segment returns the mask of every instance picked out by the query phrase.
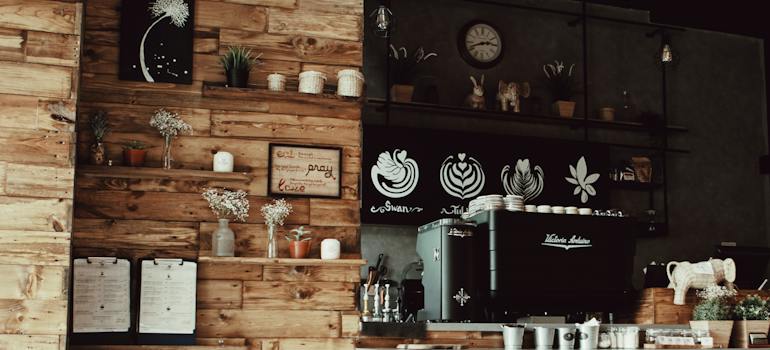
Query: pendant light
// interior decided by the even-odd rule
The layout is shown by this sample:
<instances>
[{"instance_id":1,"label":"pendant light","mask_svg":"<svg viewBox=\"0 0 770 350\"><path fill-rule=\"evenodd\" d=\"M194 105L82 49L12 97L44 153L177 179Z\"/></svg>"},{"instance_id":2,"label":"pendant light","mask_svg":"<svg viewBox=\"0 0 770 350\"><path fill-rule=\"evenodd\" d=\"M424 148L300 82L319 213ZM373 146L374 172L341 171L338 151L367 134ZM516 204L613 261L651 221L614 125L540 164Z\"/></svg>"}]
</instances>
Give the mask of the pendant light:
<instances>
[{"instance_id":1,"label":"pendant light","mask_svg":"<svg viewBox=\"0 0 770 350\"><path fill-rule=\"evenodd\" d=\"M371 21L375 34L380 37L385 38L389 37L392 29L393 23L393 14L389 8L384 5L380 5L368 16L374 20Z\"/></svg>"}]
</instances>

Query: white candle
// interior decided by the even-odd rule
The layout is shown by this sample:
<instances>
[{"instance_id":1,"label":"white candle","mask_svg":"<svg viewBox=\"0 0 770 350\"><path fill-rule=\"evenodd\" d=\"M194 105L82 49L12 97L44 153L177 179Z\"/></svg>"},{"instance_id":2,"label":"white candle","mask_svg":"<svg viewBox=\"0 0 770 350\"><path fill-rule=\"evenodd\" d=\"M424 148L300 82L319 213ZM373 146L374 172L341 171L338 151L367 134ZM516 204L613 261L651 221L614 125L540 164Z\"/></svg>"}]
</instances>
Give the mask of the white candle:
<instances>
[{"instance_id":1,"label":"white candle","mask_svg":"<svg viewBox=\"0 0 770 350\"><path fill-rule=\"evenodd\" d=\"M219 151L214 155L213 168L213 172L232 172L234 168L234 158L232 154L228 152L223 151Z\"/></svg>"},{"instance_id":2,"label":"white candle","mask_svg":"<svg viewBox=\"0 0 770 350\"><path fill-rule=\"evenodd\" d=\"M324 239L321 243L321 259L326 260L330 260L339 259L340 257L341 244L338 239L329 239Z\"/></svg>"}]
</instances>

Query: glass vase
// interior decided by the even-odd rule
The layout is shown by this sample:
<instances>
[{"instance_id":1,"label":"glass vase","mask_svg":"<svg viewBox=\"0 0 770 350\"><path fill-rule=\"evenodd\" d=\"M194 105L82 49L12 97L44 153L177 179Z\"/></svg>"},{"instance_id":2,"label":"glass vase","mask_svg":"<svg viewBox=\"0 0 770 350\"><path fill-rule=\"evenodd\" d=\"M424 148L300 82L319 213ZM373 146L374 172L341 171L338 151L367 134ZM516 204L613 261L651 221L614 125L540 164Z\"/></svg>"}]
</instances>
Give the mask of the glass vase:
<instances>
[{"instance_id":1,"label":"glass vase","mask_svg":"<svg viewBox=\"0 0 770 350\"><path fill-rule=\"evenodd\" d=\"M212 235L212 255L219 257L234 257L234 245L235 241L234 232L229 227L229 219L218 219L219 225Z\"/></svg>"},{"instance_id":2,"label":"glass vase","mask_svg":"<svg viewBox=\"0 0 770 350\"><path fill-rule=\"evenodd\" d=\"M277 226L274 224L268 224L267 226L268 230L267 235L267 247L266 252L267 250L266 257L269 258L278 258L278 245L276 237L277 233Z\"/></svg>"},{"instance_id":3,"label":"glass vase","mask_svg":"<svg viewBox=\"0 0 770 350\"><path fill-rule=\"evenodd\" d=\"M171 153L171 148L173 137L169 135L164 137L163 153L162 152L163 169L171 169L172 167L173 159Z\"/></svg>"}]
</instances>

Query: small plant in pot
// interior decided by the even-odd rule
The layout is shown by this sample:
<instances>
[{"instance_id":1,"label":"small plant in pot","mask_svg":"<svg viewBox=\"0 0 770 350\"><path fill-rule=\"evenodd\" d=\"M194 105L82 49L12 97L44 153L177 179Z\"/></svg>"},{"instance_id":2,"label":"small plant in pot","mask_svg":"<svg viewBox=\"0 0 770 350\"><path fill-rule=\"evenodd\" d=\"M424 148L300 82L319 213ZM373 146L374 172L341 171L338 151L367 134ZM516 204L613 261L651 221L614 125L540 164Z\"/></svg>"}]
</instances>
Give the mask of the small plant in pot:
<instances>
[{"instance_id":1,"label":"small plant in pot","mask_svg":"<svg viewBox=\"0 0 770 350\"><path fill-rule=\"evenodd\" d=\"M562 61L555 61L551 64L546 64L542 67L547 80L547 84L555 101L553 105L554 112L563 117L570 117L574 116L575 107L576 103L572 100L575 90L575 80L573 75L575 64L571 64L568 69Z\"/></svg>"},{"instance_id":2,"label":"small plant in pot","mask_svg":"<svg viewBox=\"0 0 770 350\"><path fill-rule=\"evenodd\" d=\"M693 309L693 319L690 324L692 330L704 330L709 332L713 340L715 348L726 348L729 344L733 326L733 311L734 299L737 293L735 290L722 286L712 285L703 290L696 292L699 300Z\"/></svg>"},{"instance_id":3,"label":"small plant in pot","mask_svg":"<svg viewBox=\"0 0 770 350\"><path fill-rule=\"evenodd\" d=\"M129 166L136 167L140 167L144 165L146 154L146 144L140 141L136 140L131 140L123 146L124 164Z\"/></svg>"},{"instance_id":4,"label":"small plant in pot","mask_svg":"<svg viewBox=\"0 0 770 350\"><path fill-rule=\"evenodd\" d=\"M392 100L396 102L411 102L414 91L414 80L419 66L433 57L439 56L434 52L426 52L423 47L419 47L410 55L409 51L404 47L397 48L390 44L389 58L391 75L390 78L392 86L390 92Z\"/></svg>"},{"instance_id":5,"label":"small plant in pot","mask_svg":"<svg viewBox=\"0 0 770 350\"><path fill-rule=\"evenodd\" d=\"M100 110L92 114L90 118L90 126L92 130L94 138L94 142L90 148L90 163L96 165L103 165L106 161L106 148L103 142L103 139L110 130L107 117L107 112Z\"/></svg>"},{"instance_id":6,"label":"small plant in pot","mask_svg":"<svg viewBox=\"0 0 770 350\"><path fill-rule=\"evenodd\" d=\"M239 47L229 47L228 52L220 58L220 62L224 69L227 79L227 85L230 87L243 88L247 87L250 73L254 66L260 64L261 53L255 57L250 49L238 46Z\"/></svg>"},{"instance_id":7,"label":"small plant in pot","mask_svg":"<svg viewBox=\"0 0 770 350\"><path fill-rule=\"evenodd\" d=\"M286 238L289 242L289 250L291 258L295 258L299 259L306 258L310 251L311 242L311 238L305 236L309 236L310 232L311 231L305 230L303 226L300 226L299 228L291 230L292 235L286 235Z\"/></svg>"},{"instance_id":8,"label":"small plant in pot","mask_svg":"<svg viewBox=\"0 0 770 350\"><path fill-rule=\"evenodd\" d=\"M767 300L764 299L757 295L750 295L745 298L736 304L734 311L735 319L732 335L731 346L738 348L748 348L750 344L749 334L754 333L760 333L767 334L770 324L770 311Z\"/></svg>"}]
</instances>

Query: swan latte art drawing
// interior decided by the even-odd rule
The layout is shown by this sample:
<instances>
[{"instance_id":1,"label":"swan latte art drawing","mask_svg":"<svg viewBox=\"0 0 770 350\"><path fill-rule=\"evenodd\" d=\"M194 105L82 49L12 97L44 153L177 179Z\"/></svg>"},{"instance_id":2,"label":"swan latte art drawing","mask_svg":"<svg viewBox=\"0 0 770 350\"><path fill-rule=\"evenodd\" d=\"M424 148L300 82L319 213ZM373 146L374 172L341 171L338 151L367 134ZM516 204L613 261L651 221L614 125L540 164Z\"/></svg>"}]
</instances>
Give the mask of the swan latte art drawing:
<instances>
[{"instance_id":1,"label":"swan latte art drawing","mask_svg":"<svg viewBox=\"0 0 770 350\"><path fill-rule=\"evenodd\" d=\"M407 151L397 149L392 152L385 151L379 154L377 164L373 165L371 169L371 176L372 182L376 189L383 195L392 198L402 198L409 195L416 188L419 178L419 168L417 162L413 159L407 157Z\"/></svg>"},{"instance_id":2,"label":"swan latte art drawing","mask_svg":"<svg viewBox=\"0 0 770 350\"><path fill-rule=\"evenodd\" d=\"M501 175L501 179L504 188L507 194L522 196L525 202L529 201L537 197L542 193L544 186L544 174L542 169L538 164L531 170L529 159L518 159L512 174L510 165L506 165L502 170Z\"/></svg>"},{"instance_id":3,"label":"swan latte art drawing","mask_svg":"<svg viewBox=\"0 0 770 350\"><path fill-rule=\"evenodd\" d=\"M472 198L478 195L482 190L485 184L485 175L483 171L481 163L472 157L467 157L466 153L458 153L456 158L452 155L448 156L442 164L440 171L440 181L443 188L449 195L462 199Z\"/></svg>"}]
</instances>

